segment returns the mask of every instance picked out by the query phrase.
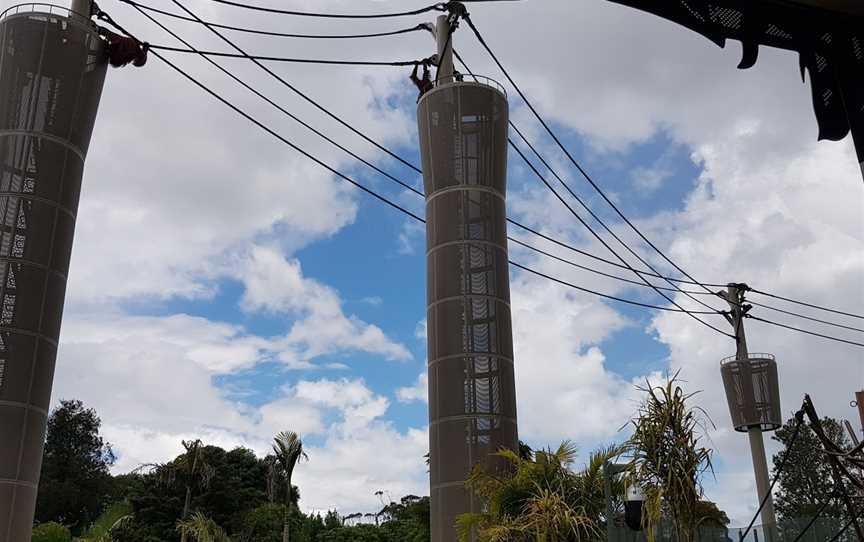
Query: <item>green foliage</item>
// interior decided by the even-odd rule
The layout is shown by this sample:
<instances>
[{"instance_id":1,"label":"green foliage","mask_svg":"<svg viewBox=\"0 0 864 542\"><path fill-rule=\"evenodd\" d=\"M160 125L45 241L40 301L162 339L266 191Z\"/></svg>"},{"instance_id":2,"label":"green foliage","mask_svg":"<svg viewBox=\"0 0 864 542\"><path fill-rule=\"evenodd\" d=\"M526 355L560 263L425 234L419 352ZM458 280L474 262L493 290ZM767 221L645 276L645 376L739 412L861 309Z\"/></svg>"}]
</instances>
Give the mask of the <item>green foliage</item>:
<instances>
[{"instance_id":1,"label":"green foliage","mask_svg":"<svg viewBox=\"0 0 864 542\"><path fill-rule=\"evenodd\" d=\"M122 524L132 519L132 508L128 503L122 502L110 506L96 521L86 532L82 537L78 538L76 542L116 542L116 536Z\"/></svg>"},{"instance_id":2,"label":"green foliage","mask_svg":"<svg viewBox=\"0 0 864 542\"><path fill-rule=\"evenodd\" d=\"M199 485L192 497L190 510L202 513L219 525L228 528L230 533L241 531L243 518L249 511L266 504L266 466L251 450L240 448L228 451L212 446L202 446L199 451L202 460L212 468L214 473L206 487ZM180 539L176 530L176 520L182 516L189 471L182 466L190 463L187 454L181 454L175 460L164 465L153 466L148 473L138 475L137 480L128 484L133 488L129 496L134 518L129 526L124 529L123 542L172 542Z\"/></svg>"},{"instance_id":3,"label":"green foliage","mask_svg":"<svg viewBox=\"0 0 864 542\"><path fill-rule=\"evenodd\" d=\"M72 542L72 536L68 528L56 522L48 522L35 526L32 532L32 542Z\"/></svg>"},{"instance_id":4,"label":"green foliage","mask_svg":"<svg viewBox=\"0 0 864 542\"><path fill-rule=\"evenodd\" d=\"M491 471L477 466L466 484L484 504L485 512L459 516L457 526L461 540L470 540L473 532L480 542L499 542L528 539L544 542L562 542L590 540L599 534L604 519L605 503L603 492L602 464L620 454L620 450L614 447L594 453L584 469L578 472L570 470L578 452L572 443L565 441L555 450L540 450L530 454L519 454L509 450L502 450L496 454L505 464Z\"/></svg>"},{"instance_id":5,"label":"green foliage","mask_svg":"<svg viewBox=\"0 0 864 542\"><path fill-rule=\"evenodd\" d=\"M227 534L216 522L199 512L194 512L188 519L178 521L177 526L177 531L183 535L187 536L196 542L231 542Z\"/></svg>"},{"instance_id":6,"label":"green foliage","mask_svg":"<svg viewBox=\"0 0 864 542\"><path fill-rule=\"evenodd\" d=\"M47 437L44 451L36 513L37 523L58 522L69 526L73 535L79 534L99 516L110 499L112 484L108 470L115 460L110 444L105 443L99 435L101 421L93 409L86 409L80 401L63 401L51 414L48 421Z\"/></svg>"},{"instance_id":7,"label":"green foliage","mask_svg":"<svg viewBox=\"0 0 864 542\"><path fill-rule=\"evenodd\" d=\"M783 449L772 457L774 466L772 476L776 476L781 461L786 453L790 454L787 464L778 481L775 500L775 507L780 520L794 520L813 517L821 505L822 499L833 491L834 485L831 469L821 444L814 432L807 424L803 424L794 446L790 450L789 445L795 430L796 421L793 416L770 437L782 445ZM838 421L831 418L822 418L822 425L827 437L844 450L851 447L847 435ZM835 500L823 512L822 517L831 518L841 518L846 517L843 504Z\"/></svg>"},{"instance_id":8,"label":"green foliage","mask_svg":"<svg viewBox=\"0 0 864 542\"><path fill-rule=\"evenodd\" d=\"M687 402L696 394L686 394L678 383L677 374L663 386L649 386L640 388L647 396L633 421L634 433L627 445L627 450L632 458L629 471L629 481L642 487L646 496L643 512L643 521L649 541L654 541L654 528L665 518L670 518L678 541L687 542L695 540L699 523L698 508L703 492L700 479L705 472L712 469L711 450L700 445L702 438L699 430L704 428L704 413L700 408L691 409Z\"/></svg>"}]
</instances>

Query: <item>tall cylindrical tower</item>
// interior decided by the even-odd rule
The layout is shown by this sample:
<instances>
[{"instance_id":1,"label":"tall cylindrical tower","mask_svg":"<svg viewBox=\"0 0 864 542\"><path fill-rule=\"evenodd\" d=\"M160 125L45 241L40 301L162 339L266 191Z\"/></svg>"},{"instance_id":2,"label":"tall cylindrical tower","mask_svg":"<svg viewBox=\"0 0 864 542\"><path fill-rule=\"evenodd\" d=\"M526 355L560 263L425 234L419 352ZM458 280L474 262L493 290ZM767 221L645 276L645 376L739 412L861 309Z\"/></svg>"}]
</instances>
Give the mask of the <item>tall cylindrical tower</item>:
<instances>
[{"instance_id":1,"label":"tall cylindrical tower","mask_svg":"<svg viewBox=\"0 0 864 542\"><path fill-rule=\"evenodd\" d=\"M0 22L0 211L0 541L30 541L68 270L84 162L102 91L107 65L102 42L89 20L59 8L32 5L13 8L4 13Z\"/></svg>"},{"instance_id":2,"label":"tall cylindrical tower","mask_svg":"<svg viewBox=\"0 0 864 542\"><path fill-rule=\"evenodd\" d=\"M518 448L506 228L506 184L508 105L504 92L493 82L462 82L451 76L421 97L417 108L426 200L427 231L428 341L432 530L432 542L452 542L457 539L454 526L458 514L480 510L464 484L477 463L495 469L499 462L490 455L504 447L514 450Z\"/></svg>"}]
</instances>

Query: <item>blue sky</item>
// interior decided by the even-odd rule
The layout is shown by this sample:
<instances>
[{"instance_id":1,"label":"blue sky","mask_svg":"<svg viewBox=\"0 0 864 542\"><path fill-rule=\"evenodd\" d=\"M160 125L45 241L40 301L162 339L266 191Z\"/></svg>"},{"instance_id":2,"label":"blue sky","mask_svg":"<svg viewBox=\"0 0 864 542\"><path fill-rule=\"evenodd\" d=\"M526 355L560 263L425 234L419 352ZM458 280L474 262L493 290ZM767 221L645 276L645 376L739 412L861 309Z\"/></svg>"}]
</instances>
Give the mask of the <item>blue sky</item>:
<instances>
[{"instance_id":1,"label":"blue sky","mask_svg":"<svg viewBox=\"0 0 864 542\"><path fill-rule=\"evenodd\" d=\"M373 510L378 488L395 495L428 493L425 385L425 263L423 230L237 118L152 58L145 68L110 72L86 169L54 397L79 397L101 413L105 436L117 447L119 472L178 454L180 439L198 437L221 446L247 446L263 454L276 431L290 427L303 432L312 460L297 472L308 509ZM549 0L540 5L472 6L472 16L509 69L567 146L629 218L679 264L703 281L741 280L825 305L855 309L864 299L864 196L850 142L817 143L808 89L797 78L797 61L789 54L765 50L756 69L736 72L738 50L722 49L677 27L601 0ZM679 370L717 426L709 435L717 453L718 479L707 490L740 523L756 508L746 442L731 430L718 375L718 360L733 351L729 341L683 316L612 304L520 272L512 272L513 310L520 436L537 447L572 439L586 452L625 436L617 430L633 415L639 398L634 385ZM273 68L365 132L417 164L414 96L405 69L280 66ZM864 378L859 352L765 328L754 328L751 345L783 359L784 410L791 410L806 390L827 414L849 417L846 398ZM363 183L422 214L422 202L271 111L192 57L177 61L306 149ZM510 153L509 215L605 258L607 254ZM238 38L255 52L335 58L427 57L433 45L426 35L351 43L286 44L271 38ZM231 61L230 67L285 106L374 164L419 187L419 176L352 135L251 67ZM634 241L626 227L578 175L511 92L511 116L576 192L626 240ZM582 286L646 302L663 302L656 295L511 249L517 260ZM189 4L209 19L253 26L333 30L325 24L276 21L198 0ZM102 8L152 42L170 42L132 10L111 2ZM459 30L458 46L476 72L503 79L466 31ZM190 24L173 26L197 44L216 49L222 46ZM320 9L357 12L359 4L346 0L325 0ZM814 383L811 360L824 360L837 370ZM533 21L516 41L508 31L519 17ZM653 254L650 262L667 273L670 268ZM402 3L367 2L377 10ZM589 266L601 265L581 257L563 254Z\"/></svg>"}]
</instances>

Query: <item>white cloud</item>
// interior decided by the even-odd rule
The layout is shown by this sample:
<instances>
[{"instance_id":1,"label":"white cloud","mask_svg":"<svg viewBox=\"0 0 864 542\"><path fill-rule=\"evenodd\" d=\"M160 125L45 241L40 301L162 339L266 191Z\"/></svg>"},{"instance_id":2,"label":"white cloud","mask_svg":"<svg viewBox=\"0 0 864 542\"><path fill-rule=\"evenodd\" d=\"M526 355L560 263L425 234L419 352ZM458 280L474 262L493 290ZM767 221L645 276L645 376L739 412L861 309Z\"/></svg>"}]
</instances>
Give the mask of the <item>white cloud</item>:
<instances>
[{"instance_id":1,"label":"white cloud","mask_svg":"<svg viewBox=\"0 0 864 542\"><path fill-rule=\"evenodd\" d=\"M655 191L661 187L664 182L673 174L671 170L660 167L637 167L632 170L631 175L634 184L636 188L646 193L650 193Z\"/></svg>"},{"instance_id":2,"label":"white cloud","mask_svg":"<svg viewBox=\"0 0 864 542\"><path fill-rule=\"evenodd\" d=\"M291 326L286 335L280 342L283 348L280 358L287 363L304 365L312 358L331 353L348 350L358 350L380 355L391 360L407 360L412 358L407 348L389 339L379 327L364 322L355 316L345 316L340 297L335 290L303 276L300 261L287 259L275 249L256 246L251 249L249 257L241 261L235 273L246 287L241 303L242 308L249 312L259 311L292 315L300 317Z\"/></svg>"},{"instance_id":3,"label":"white cloud","mask_svg":"<svg viewBox=\"0 0 864 542\"><path fill-rule=\"evenodd\" d=\"M416 383L412 386L408 387L401 387L396 390L396 395L398 400L403 403L421 402L428 403L428 372L424 372L419 375Z\"/></svg>"}]
</instances>

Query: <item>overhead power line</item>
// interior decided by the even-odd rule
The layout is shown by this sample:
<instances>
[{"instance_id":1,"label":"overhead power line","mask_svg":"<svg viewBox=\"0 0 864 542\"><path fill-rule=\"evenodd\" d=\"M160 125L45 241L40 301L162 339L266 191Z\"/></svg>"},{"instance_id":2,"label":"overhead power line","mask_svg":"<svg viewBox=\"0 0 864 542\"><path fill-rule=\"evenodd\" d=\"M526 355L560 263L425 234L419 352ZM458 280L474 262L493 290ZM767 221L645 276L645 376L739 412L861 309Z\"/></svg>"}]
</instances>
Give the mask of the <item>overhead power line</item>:
<instances>
[{"instance_id":1,"label":"overhead power line","mask_svg":"<svg viewBox=\"0 0 864 542\"><path fill-rule=\"evenodd\" d=\"M333 65L376 66L383 66L398 67L411 66L419 64L420 60L398 61L380 61L316 59L253 55L213 51L200 50L162 45L154 44L149 44L150 49L189 54L195 54L210 57L233 58L240 58L246 60L273 62L298 63Z\"/></svg>"},{"instance_id":2,"label":"overhead power line","mask_svg":"<svg viewBox=\"0 0 864 542\"><path fill-rule=\"evenodd\" d=\"M864 333L864 329L845 325L812 317L798 313L782 309L762 303L758 303L748 299L748 303L754 306L763 308L784 314L831 326L853 331Z\"/></svg>"},{"instance_id":3,"label":"overhead power line","mask_svg":"<svg viewBox=\"0 0 864 542\"><path fill-rule=\"evenodd\" d=\"M819 333L772 321L748 314L745 317L764 323L809 335L847 344L860 347L864 347L864 343L849 340Z\"/></svg>"},{"instance_id":4,"label":"overhead power line","mask_svg":"<svg viewBox=\"0 0 864 542\"><path fill-rule=\"evenodd\" d=\"M588 293L611 300L636 306L669 312L685 313L691 315L716 315L721 314L716 311L691 311L683 309L679 307L675 308L643 303L630 300L598 292L587 288L581 287L571 283L522 265L510 260L510 264L527 272L565 286Z\"/></svg>"},{"instance_id":5,"label":"overhead power line","mask_svg":"<svg viewBox=\"0 0 864 542\"><path fill-rule=\"evenodd\" d=\"M559 200L578 221L614 255L650 287L654 289L659 295L700 323L716 332L731 338L735 338L732 335L701 319L695 313L685 310L676 302L643 277L603 239L597 233L564 199L545 178L514 143L508 138L510 145L517 153L541 181ZM714 310L715 314L722 314L720 311Z\"/></svg>"},{"instance_id":6,"label":"overhead power line","mask_svg":"<svg viewBox=\"0 0 864 542\"><path fill-rule=\"evenodd\" d=\"M770 297L780 300L816 309L846 316L859 319L864 319L864 316L857 314L824 307L822 306L806 302L796 300L770 293L753 288L749 288L751 292Z\"/></svg>"},{"instance_id":7,"label":"overhead power line","mask_svg":"<svg viewBox=\"0 0 864 542\"><path fill-rule=\"evenodd\" d=\"M319 18L354 19L364 19L389 18L418 15L432 11L443 11L444 4L438 3L419 9L402 12L371 14L341 14L314 12L305 12L258 6L230 0L210 0L217 3L250 10L284 15L301 16Z\"/></svg>"},{"instance_id":8,"label":"overhead power line","mask_svg":"<svg viewBox=\"0 0 864 542\"><path fill-rule=\"evenodd\" d=\"M605 193L580 164L575 159L522 91L499 60L478 30L469 15L465 14L464 18L467 23L481 44L511 84L537 119L570 161L595 190L610 206L627 225L645 242L671 265L689 279L710 292L708 287L695 279L668 257L637 228Z\"/></svg>"},{"instance_id":9,"label":"overhead power line","mask_svg":"<svg viewBox=\"0 0 864 542\"><path fill-rule=\"evenodd\" d=\"M122 2L134 7L176 19L199 24L203 24L217 28L256 35L292 38L315 39L351 39L374 38L401 35L413 32L426 30L426 26L422 23L412 27L389 31L373 33L340 35L334 34L303 34L272 31L228 25L212 22L200 23L194 18L171 12L130 0L119 0Z\"/></svg>"}]
</instances>

